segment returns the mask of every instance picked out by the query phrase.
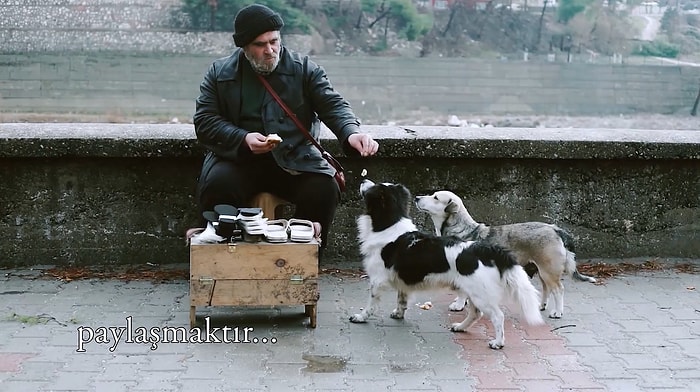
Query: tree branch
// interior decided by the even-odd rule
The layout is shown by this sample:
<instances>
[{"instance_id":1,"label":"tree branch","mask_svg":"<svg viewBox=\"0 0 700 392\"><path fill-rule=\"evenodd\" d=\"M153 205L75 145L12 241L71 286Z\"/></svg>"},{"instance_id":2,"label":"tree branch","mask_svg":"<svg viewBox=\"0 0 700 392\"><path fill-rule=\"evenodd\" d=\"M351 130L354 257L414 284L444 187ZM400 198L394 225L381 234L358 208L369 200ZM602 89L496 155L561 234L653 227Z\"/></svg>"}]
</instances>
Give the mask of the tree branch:
<instances>
[{"instance_id":1,"label":"tree branch","mask_svg":"<svg viewBox=\"0 0 700 392\"><path fill-rule=\"evenodd\" d=\"M370 23L368 27L371 28L378 22L389 15L391 11L391 7L389 7L378 16L375 20Z\"/></svg>"}]
</instances>

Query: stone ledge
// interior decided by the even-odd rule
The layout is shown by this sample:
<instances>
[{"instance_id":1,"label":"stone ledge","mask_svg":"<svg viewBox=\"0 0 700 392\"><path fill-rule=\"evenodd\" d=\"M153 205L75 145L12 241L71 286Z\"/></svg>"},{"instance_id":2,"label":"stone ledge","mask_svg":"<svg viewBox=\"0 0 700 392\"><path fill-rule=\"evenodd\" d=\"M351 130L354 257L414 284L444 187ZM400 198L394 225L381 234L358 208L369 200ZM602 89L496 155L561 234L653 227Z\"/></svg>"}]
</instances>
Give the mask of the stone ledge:
<instances>
[{"instance_id":1,"label":"stone ledge","mask_svg":"<svg viewBox=\"0 0 700 392\"><path fill-rule=\"evenodd\" d=\"M387 158L468 158L563 159L700 159L700 131L608 129L512 128L472 128L421 126L370 126L362 127L381 142L380 156ZM204 152L196 141L193 126L188 124L18 123L0 124L0 157L8 158L111 157L133 158L146 157L190 157L200 155ZM322 142L332 153L339 154L338 144L333 135L325 131Z\"/></svg>"},{"instance_id":2,"label":"stone ledge","mask_svg":"<svg viewBox=\"0 0 700 392\"><path fill-rule=\"evenodd\" d=\"M700 131L661 131L605 129L535 129L365 126L382 144L379 156L369 159L341 157L348 174L348 189L339 206L325 255L329 263L358 261L355 220L363 208L357 192L361 169L367 169L374 180L404 183L414 194L449 188L462 197L475 220L493 225L534 220L559 224L573 234L579 258L679 257L700 259ZM183 246L184 231L198 223L194 190L203 152L196 142L192 125L166 124L21 124L0 124L0 239L0 267L46 264L76 264L95 265L187 262L187 248ZM428 217L414 210L412 214L419 228L433 230ZM338 142L328 137L323 141L333 153L338 153Z\"/></svg>"}]
</instances>

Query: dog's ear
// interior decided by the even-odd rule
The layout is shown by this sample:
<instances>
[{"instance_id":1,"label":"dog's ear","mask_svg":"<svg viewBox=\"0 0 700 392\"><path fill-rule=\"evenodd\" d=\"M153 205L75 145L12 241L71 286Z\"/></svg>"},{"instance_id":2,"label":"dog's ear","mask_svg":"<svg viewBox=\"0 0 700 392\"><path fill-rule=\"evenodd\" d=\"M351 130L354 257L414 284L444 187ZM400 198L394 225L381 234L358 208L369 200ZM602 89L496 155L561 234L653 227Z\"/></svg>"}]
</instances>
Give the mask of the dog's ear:
<instances>
[{"instance_id":1,"label":"dog's ear","mask_svg":"<svg viewBox=\"0 0 700 392\"><path fill-rule=\"evenodd\" d=\"M445 212L449 214L453 214L459 211L460 207L458 203L457 203L452 199L450 199L448 203L445 207Z\"/></svg>"}]
</instances>

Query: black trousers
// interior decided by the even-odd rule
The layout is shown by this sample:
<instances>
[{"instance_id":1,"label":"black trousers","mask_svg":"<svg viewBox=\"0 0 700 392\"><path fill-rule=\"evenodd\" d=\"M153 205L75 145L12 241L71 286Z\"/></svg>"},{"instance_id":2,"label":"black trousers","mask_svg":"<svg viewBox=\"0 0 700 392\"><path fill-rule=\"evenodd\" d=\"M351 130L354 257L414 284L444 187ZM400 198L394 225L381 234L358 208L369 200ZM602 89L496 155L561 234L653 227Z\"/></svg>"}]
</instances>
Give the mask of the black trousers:
<instances>
[{"instance_id":1,"label":"black trousers","mask_svg":"<svg viewBox=\"0 0 700 392\"><path fill-rule=\"evenodd\" d=\"M197 190L198 203L200 212L210 210L217 204L228 204L237 207L249 207L253 197L261 192L269 192L294 204L296 208L293 217L318 222L322 225L322 248L326 246L328 234L340 199L340 191L333 177L324 174L312 173L291 174L278 166L270 154L241 164L226 160L219 159L208 171L200 174Z\"/></svg>"}]
</instances>

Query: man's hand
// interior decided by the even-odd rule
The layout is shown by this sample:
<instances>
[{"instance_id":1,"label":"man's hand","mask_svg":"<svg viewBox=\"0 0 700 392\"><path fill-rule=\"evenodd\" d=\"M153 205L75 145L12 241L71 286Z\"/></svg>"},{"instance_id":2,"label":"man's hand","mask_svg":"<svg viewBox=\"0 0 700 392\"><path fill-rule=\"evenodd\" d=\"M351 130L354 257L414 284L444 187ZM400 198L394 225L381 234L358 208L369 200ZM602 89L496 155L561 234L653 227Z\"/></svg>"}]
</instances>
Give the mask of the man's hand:
<instances>
[{"instance_id":1,"label":"man's hand","mask_svg":"<svg viewBox=\"0 0 700 392\"><path fill-rule=\"evenodd\" d=\"M261 154L269 152L276 147L278 143L271 143L267 141L267 137L261 133L255 132L251 132L246 135L245 140L247 145L253 154Z\"/></svg>"},{"instance_id":2,"label":"man's hand","mask_svg":"<svg viewBox=\"0 0 700 392\"><path fill-rule=\"evenodd\" d=\"M372 137L371 135L363 133L354 133L356 134L351 134L348 138L349 145L359 152L363 157L374 155L378 151L379 145Z\"/></svg>"}]
</instances>

